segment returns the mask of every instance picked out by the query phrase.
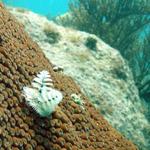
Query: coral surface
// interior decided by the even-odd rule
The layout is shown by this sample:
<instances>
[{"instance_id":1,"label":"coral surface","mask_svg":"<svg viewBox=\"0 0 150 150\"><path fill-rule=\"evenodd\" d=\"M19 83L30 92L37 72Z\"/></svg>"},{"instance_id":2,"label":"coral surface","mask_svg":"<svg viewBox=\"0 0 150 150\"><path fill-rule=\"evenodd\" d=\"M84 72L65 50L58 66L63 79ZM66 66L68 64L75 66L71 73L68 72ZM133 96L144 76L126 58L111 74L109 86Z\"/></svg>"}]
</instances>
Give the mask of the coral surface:
<instances>
[{"instance_id":1,"label":"coral surface","mask_svg":"<svg viewBox=\"0 0 150 150\"><path fill-rule=\"evenodd\" d=\"M15 18L9 14L7 10L0 4L0 150L135 150L137 149L131 142L127 140L114 129L109 124L89 102L87 98L82 94L79 87L74 83L72 79L61 74L53 71L52 65L46 58L37 44L32 41L24 31L22 25L17 22ZM22 90L24 86L29 86L38 73L43 70L47 70L51 75L53 81L54 87L63 93L64 97L63 101L59 105L59 106L50 118L41 118L33 109L26 105L24 97L22 95ZM70 95L75 92L77 95L81 95L81 97L84 102L84 111L79 105L72 101Z\"/></svg>"}]
</instances>

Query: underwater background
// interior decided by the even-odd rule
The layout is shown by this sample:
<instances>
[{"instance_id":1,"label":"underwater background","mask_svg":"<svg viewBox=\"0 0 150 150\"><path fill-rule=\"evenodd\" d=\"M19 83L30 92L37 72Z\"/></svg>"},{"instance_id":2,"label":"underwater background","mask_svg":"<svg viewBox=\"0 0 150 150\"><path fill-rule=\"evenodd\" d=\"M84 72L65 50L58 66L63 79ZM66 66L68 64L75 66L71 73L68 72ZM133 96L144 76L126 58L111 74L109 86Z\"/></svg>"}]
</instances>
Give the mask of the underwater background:
<instances>
[{"instance_id":1,"label":"underwater background","mask_svg":"<svg viewBox=\"0 0 150 150\"><path fill-rule=\"evenodd\" d=\"M7 6L10 11L25 27L25 29L32 38L41 47L47 58L55 64L57 69L70 76L79 84L82 90L88 97L96 108L112 126L128 139L138 146L139 150L150 150L150 0L114 0L112 4L112 0L45 0L1 0Z\"/></svg>"},{"instance_id":2,"label":"underwater background","mask_svg":"<svg viewBox=\"0 0 150 150\"><path fill-rule=\"evenodd\" d=\"M49 16L53 17L64 13L68 10L68 1L70 0L43 0L45 1L41 0L4 0L3 2L7 5L9 6L20 7L31 10L32 11L42 15Z\"/></svg>"}]
</instances>

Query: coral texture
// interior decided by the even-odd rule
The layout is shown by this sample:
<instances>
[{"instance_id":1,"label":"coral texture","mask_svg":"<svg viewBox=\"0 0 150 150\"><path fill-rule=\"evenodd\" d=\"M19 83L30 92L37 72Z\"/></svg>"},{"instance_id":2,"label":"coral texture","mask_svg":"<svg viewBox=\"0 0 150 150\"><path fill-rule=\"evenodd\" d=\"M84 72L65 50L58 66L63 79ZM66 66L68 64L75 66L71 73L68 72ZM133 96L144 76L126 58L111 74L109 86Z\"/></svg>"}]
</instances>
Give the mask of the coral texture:
<instances>
[{"instance_id":1,"label":"coral texture","mask_svg":"<svg viewBox=\"0 0 150 150\"><path fill-rule=\"evenodd\" d=\"M23 30L23 26L18 23L13 16L11 16L5 8L0 4L0 149L3 150L117 150L135 150L137 149L131 142L127 140L114 129L109 124L89 102L85 96L81 92L79 87L74 83L72 79L61 74L53 71L51 63L47 60L37 44L33 42ZM37 74L43 70L47 70L51 75L53 81L54 87L63 93L64 97L63 101L59 105L59 106L50 118L42 118L25 103L25 99L22 95L22 88L25 86L29 86ZM81 95L81 98L84 102L84 111L79 105L72 101L70 95L75 92L77 95Z\"/></svg>"}]
</instances>

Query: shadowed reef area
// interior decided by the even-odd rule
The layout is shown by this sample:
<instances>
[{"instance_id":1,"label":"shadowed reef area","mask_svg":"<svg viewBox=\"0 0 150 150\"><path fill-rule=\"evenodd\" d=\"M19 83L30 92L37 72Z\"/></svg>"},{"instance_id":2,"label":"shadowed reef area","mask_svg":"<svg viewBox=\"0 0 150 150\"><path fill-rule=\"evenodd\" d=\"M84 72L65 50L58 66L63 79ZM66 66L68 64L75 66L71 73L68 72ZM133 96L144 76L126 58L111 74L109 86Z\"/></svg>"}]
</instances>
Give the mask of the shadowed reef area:
<instances>
[{"instance_id":1,"label":"shadowed reef area","mask_svg":"<svg viewBox=\"0 0 150 150\"><path fill-rule=\"evenodd\" d=\"M22 25L18 23L14 17L0 4L0 150L135 150L137 149L131 142L127 140L114 129L108 123L91 104L87 98L81 93L80 89L71 78L63 75L63 74L53 71L52 64L48 61L39 47L36 43L32 41L24 31ZM25 86L30 85L33 78L42 70L48 70L54 82L54 87L60 90L64 96L63 100L50 118L42 118L36 114L34 110L27 106L22 95L22 88ZM79 105L72 101L70 96L72 93L81 94L81 96L84 101L84 110Z\"/></svg>"}]
</instances>

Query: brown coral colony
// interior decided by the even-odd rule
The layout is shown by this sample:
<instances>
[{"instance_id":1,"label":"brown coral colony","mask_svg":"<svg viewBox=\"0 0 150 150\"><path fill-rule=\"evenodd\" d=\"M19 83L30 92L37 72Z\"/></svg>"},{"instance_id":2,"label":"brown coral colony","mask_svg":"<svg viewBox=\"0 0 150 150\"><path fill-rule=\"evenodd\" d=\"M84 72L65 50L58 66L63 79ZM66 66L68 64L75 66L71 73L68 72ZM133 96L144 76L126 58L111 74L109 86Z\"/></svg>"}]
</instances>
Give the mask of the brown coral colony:
<instances>
[{"instance_id":1,"label":"brown coral colony","mask_svg":"<svg viewBox=\"0 0 150 150\"><path fill-rule=\"evenodd\" d=\"M52 65L46 58L37 44L32 41L24 31L22 25L18 23L14 17L0 4L0 150L117 150L136 150L136 147L131 142L127 140L108 124L89 102L85 96L81 92L79 88L70 77L66 77L59 72L54 72ZM48 70L54 81L54 86L62 92L64 93L64 98L52 116L45 118L40 117L35 111L26 104L22 94L22 88L25 86L30 85L32 80L38 72L43 70ZM72 100L70 96L73 92L81 95L85 103L84 110Z\"/></svg>"}]
</instances>

